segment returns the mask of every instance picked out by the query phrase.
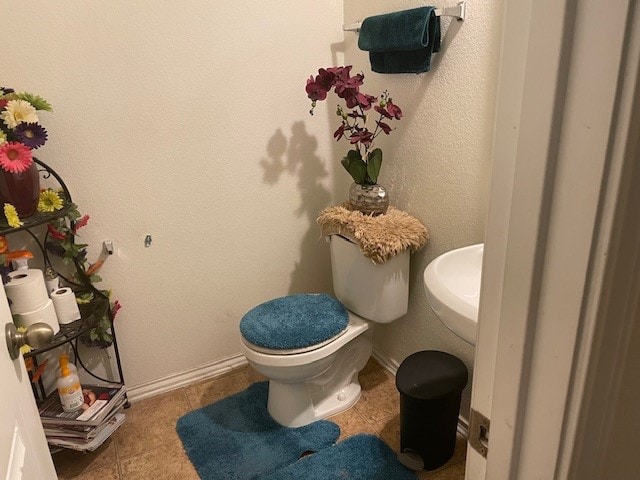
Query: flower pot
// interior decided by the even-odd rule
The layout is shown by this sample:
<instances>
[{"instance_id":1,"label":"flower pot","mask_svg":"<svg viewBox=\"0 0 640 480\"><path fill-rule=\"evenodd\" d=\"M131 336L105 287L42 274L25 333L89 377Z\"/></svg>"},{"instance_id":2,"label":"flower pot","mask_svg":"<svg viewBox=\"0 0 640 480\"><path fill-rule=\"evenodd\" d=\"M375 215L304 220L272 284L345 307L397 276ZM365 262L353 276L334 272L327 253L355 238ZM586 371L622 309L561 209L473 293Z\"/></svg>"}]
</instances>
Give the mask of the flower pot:
<instances>
[{"instance_id":1,"label":"flower pot","mask_svg":"<svg viewBox=\"0 0 640 480\"><path fill-rule=\"evenodd\" d=\"M40 179L37 166L34 161L29 168L23 172L17 173L8 172L0 168L0 201L3 203L12 203L21 219L33 215L36 211L39 199Z\"/></svg>"},{"instance_id":2,"label":"flower pot","mask_svg":"<svg viewBox=\"0 0 640 480\"><path fill-rule=\"evenodd\" d=\"M389 205L389 196L384 186L378 184L370 185L364 185L352 183L349 190L349 202L352 209L357 210L365 214L374 216L386 213Z\"/></svg>"}]
</instances>

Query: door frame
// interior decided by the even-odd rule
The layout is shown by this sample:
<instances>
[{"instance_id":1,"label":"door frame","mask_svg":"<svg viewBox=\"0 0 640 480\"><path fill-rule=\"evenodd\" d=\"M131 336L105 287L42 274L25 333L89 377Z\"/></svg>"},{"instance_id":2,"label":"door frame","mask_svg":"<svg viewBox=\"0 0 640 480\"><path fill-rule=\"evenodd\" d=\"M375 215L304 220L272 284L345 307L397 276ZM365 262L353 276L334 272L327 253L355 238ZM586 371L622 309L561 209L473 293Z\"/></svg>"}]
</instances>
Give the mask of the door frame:
<instances>
[{"instance_id":1,"label":"door frame","mask_svg":"<svg viewBox=\"0 0 640 480\"><path fill-rule=\"evenodd\" d=\"M627 348L610 348L614 345L623 346L625 337L602 338L602 331L629 331L640 297L640 286L628 281L630 261L639 254L634 228L640 221L633 209L631 181L638 152L638 121L639 21L635 0L620 1L613 7L606 0L506 0L494 141L491 197L487 222L472 407L491 420L487 461L469 448L466 479L555 478L586 471L581 466L587 457L594 468L597 456L591 456L603 439L587 433L585 412L598 415L603 435L614 408L611 402L604 405L595 394L609 380L609 388L621 388L607 373L612 364L625 365ZM610 300L626 278L627 309ZM627 248L616 258L612 246ZM600 467L607 461L601 454Z\"/></svg>"}]
</instances>

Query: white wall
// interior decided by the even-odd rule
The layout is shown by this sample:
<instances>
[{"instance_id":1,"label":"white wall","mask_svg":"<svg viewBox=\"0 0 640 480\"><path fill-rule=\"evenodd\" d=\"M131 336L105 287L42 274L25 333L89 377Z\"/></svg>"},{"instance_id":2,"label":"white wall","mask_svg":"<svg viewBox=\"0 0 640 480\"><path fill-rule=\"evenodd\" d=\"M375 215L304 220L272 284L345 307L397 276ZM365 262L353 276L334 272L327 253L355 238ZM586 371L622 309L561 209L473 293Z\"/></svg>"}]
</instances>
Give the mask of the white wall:
<instances>
[{"instance_id":1,"label":"white wall","mask_svg":"<svg viewBox=\"0 0 640 480\"><path fill-rule=\"evenodd\" d=\"M123 306L116 323L125 376L131 387L240 353L238 327L239 317L257 303L289 292L330 290L329 256L314 220L320 209L335 201L329 126L325 115L310 119L304 87L306 78L320 65L342 62L329 46L342 40L342 3L285 0L261 2L159 1L89 1L81 2L63 1L39 3L13 2L2 6L2 84L41 95L52 103L55 113L40 116L51 138L37 155L63 176L81 210L92 218L81 239L93 245L89 258L96 258L103 239L113 239L116 251L100 273ZM145 234L153 235L153 245L146 249L143 245Z\"/></svg>"},{"instance_id":2,"label":"white wall","mask_svg":"<svg viewBox=\"0 0 640 480\"><path fill-rule=\"evenodd\" d=\"M430 72L421 74L383 75L370 72L367 53L358 50L356 34L345 35L345 61L354 65L354 71L364 71L366 92L374 95L386 89L406 114L383 147L385 157L379 182L391 188L391 203L419 218L429 229L431 240L423 251L412 256L410 305L408 315L389 325L377 326L374 335L375 346L398 364L408 355L419 350L432 349L447 351L463 359L471 371L473 364L474 349L445 328L429 308L423 289L422 274L427 264L438 255L451 249L483 241L491 162L490 156L500 40L501 2L472 0L467 3L467 19L463 22L443 20L443 42L441 52L434 55ZM349 23L374 15L416 7L416 3L404 0L382 1L353 0L345 2L345 22ZM462 414L466 416L469 402L469 387L464 393Z\"/></svg>"},{"instance_id":3,"label":"white wall","mask_svg":"<svg viewBox=\"0 0 640 480\"><path fill-rule=\"evenodd\" d=\"M499 2L469 1L467 21L446 26L443 45L428 74L382 76L369 72L367 55L357 49L355 33L342 34L341 25L367 16L415 6L411 1L352 0L343 2L273 1L247 5L228 2L129 2L83 2L13 3L2 17L18 19L3 22L3 84L42 95L54 105L55 113L41 116L51 138L38 156L62 174L81 209L92 217L81 239L90 242L94 259L103 239L113 239L117 251L101 273L124 307L116 322L127 384L132 387L240 353L237 329L240 316L259 301L296 291L331 291L328 252L314 220L321 207L344 200L350 179L338 163L348 145L330 140L336 126L332 108L322 103L310 119L303 83L318 67L348 63L366 74L365 90L376 95L387 88L406 114L395 132L381 144L386 154L380 181L391 189L392 203L418 217L430 229L431 241L424 251L413 256L410 313L392 325L377 327L376 346L397 363L418 349L442 349L460 356L471 367L474 350L447 330L429 310L421 283L422 270L431 259L449 249L482 241L487 199L499 34ZM153 235L153 247L143 248L145 234Z\"/></svg>"}]
</instances>

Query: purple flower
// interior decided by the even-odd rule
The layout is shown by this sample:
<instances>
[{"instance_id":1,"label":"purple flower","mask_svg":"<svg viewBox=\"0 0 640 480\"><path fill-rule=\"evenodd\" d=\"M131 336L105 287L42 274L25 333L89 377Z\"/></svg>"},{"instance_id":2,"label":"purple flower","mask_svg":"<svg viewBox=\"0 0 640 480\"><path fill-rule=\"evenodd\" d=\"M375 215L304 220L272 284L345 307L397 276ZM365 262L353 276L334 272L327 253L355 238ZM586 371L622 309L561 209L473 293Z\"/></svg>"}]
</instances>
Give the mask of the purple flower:
<instances>
[{"instance_id":1,"label":"purple flower","mask_svg":"<svg viewBox=\"0 0 640 480\"><path fill-rule=\"evenodd\" d=\"M45 144L48 138L46 130L40 125L36 123L21 123L15 128L14 133L19 141L31 149L36 149Z\"/></svg>"},{"instance_id":2,"label":"purple flower","mask_svg":"<svg viewBox=\"0 0 640 480\"><path fill-rule=\"evenodd\" d=\"M356 91L349 89L348 90L344 90L343 95L344 96L339 95L340 97L344 99L347 107L351 109L356 107L358 106L357 93Z\"/></svg>"},{"instance_id":3,"label":"purple flower","mask_svg":"<svg viewBox=\"0 0 640 480\"><path fill-rule=\"evenodd\" d=\"M331 91L346 103L346 109L341 105L337 106L336 114L342 120L333 135L337 142L345 137L353 147L348 156L342 163L356 183L364 183L368 184L376 182L382 156L380 149L372 150L375 139L383 133L389 135L393 130L389 120L402 118L402 112L399 107L393 104L386 90L382 92L378 98L360 91L364 81L364 74L351 75L352 66L320 68L317 75L311 77L307 80L306 89L307 95L312 101L310 113L312 115L318 100L325 100ZM366 123L369 115L368 111L373 107L380 116L376 121L376 128L372 131L367 130ZM353 157L354 153L367 167L366 173L360 168L350 170L349 156ZM373 162L373 168L368 168L369 162Z\"/></svg>"},{"instance_id":4,"label":"purple flower","mask_svg":"<svg viewBox=\"0 0 640 480\"><path fill-rule=\"evenodd\" d=\"M358 75L344 79L345 78L337 78L335 82L335 91L337 95L341 98L345 98L356 95L359 91L359 87L363 85L363 81L364 77L359 74Z\"/></svg>"},{"instance_id":5,"label":"purple flower","mask_svg":"<svg viewBox=\"0 0 640 480\"><path fill-rule=\"evenodd\" d=\"M376 123L383 132L388 135L391 131L392 130L390 126L390 125L380 121L377 121Z\"/></svg>"},{"instance_id":6,"label":"purple flower","mask_svg":"<svg viewBox=\"0 0 640 480\"><path fill-rule=\"evenodd\" d=\"M366 146L368 146L372 143L373 139L373 135L366 129L359 129L358 131L352 134L349 138L351 144L361 143Z\"/></svg>"},{"instance_id":7,"label":"purple flower","mask_svg":"<svg viewBox=\"0 0 640 480\"><path fill-rule=\"evenodd\" d=\"M307 80L306 91L309 99L313 101L321 100L325 100L328 92L320 85L314 81L313 77L311 77Z\"/></svg>"},{"instance_id":8,"label":"purple flower","mask_svg":"<svg viewBox=\"0 0 640 480\"><path fill-rule=\"evenodd\" d=\"M358 104L363 110L367 110L371 108L372 104L377 100L376 97L358 92L355 96Z\"/></svg>"},{"instance_id":9,"label":"purple flower","mask_svg":"<svg viewBox=\"0 0 640 480\"><path fill-rule=\"evenodd\" d=\"M350 77L350 73L352 66L344 66L342 67L331 67L326 69L328 73L332 74L334 77L334 81L339 81L343 82L348 80Z\"/></svg>"},{"instance_id":10,"label":"purple flower","mask_svg":"<svg viewBox=\"0 0 640 480\"><path fill-rule=\"evenodd\" d=\"M315 78L315 83L328 92L333 87L334 83L335 75L326 70L322 68L318 70L318 74Z\"/></svg>"},{"instance_id":11,"label":"purple flower","mask_svg":"<svg viewBox=\"0 0 640 480\"><path fill-rule=\"evenodd\" d=\"M387 110L391 116L398 120L402 118L402 113L401 108L392 103L391 99L389 99L386 106Z\"/></svg>"},{"instance_id":12,"label":"purple flower","mask_svg":"<svg viewBox=\"0 0 640 480\"><path fill-rule=\"evenodd\" d=\"M352 88L357 89L364 84L364 76L361 74L356 74L355 76L351 77L348 78L343 81L343 84L348 88Z\"/></svg>"},{"instance_id":13,"label":"purple flower","mask_svg":"<svg viewBox=\"0 0 640 480\"><path fill-rule=\"evenodd\" d=\"M384 107L378 105L374 107L374 110L379 113L382 117L391 119L392 117L390 114Z\"/></svg>"}]
</instances>

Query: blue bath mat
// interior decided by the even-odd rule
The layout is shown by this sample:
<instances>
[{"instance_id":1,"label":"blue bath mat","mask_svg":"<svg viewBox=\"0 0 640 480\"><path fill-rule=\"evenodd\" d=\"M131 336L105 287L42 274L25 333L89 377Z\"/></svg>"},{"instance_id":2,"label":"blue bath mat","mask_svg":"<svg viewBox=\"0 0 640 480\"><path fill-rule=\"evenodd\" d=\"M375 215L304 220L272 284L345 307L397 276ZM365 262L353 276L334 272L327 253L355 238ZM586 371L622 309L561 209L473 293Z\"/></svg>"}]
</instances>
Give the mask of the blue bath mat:
<instances>
[{"instance_id":1,"label":"blue bath mat","mask_svg":"<svg viewBox=\"0 0 640 480\"><path fill-rule=\"evenodd\" d=\"M359 434L351 437L336 445L304 458L286 467L261 477L261 480L328 480L332 479L349 480L417 480L416 475L397 461L396 455L385 443L375 436L364 434Z\"/></svg>"},{"instance_id":2,"label":"blue bath mat","mask_svg":"<svg viewBox=\"0 0 640 480\"><path fill-rule=\"evenodd\" d=\"M262 479L269 473L295 462L305 452L317 452L334 444L340 433L338 425L328 421L319 421L303 427L295 428L283 427L271 418L267 410L268 382L261 382L253 384L244 391L187 414L178 420L176 428L185 449L202 480L237 480Z\"/></svg>"}]
</instances>

